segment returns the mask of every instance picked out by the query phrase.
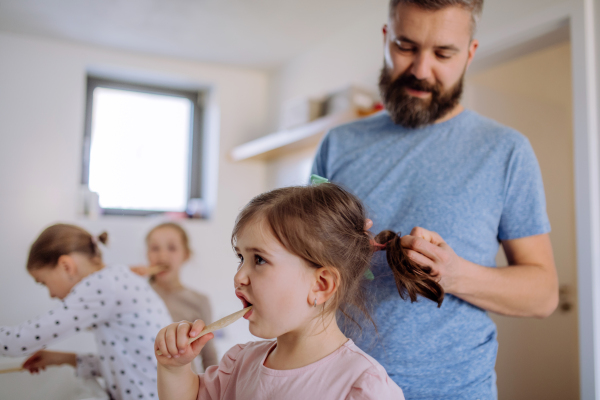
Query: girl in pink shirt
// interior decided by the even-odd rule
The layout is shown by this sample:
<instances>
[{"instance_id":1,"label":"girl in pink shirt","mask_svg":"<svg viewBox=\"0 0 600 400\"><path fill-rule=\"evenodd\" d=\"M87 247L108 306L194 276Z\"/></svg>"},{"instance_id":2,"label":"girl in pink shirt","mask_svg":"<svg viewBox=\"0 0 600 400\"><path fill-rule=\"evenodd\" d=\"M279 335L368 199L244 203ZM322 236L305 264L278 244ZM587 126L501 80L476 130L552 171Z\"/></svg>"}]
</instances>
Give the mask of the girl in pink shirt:
<instances>
[{"instance_id":1,"label":"girl in pink shirt","mask_svg":"<svg viewBox=\"0 0 600 400\"><path fill-rule=\"evenodd\" d=\"M370 259L374 251L385 250L401 296L416 301L419 294L441 304L444 295L441 286L430 277L428 269L413 264L400 245L400 236L387 230L373 238L368 230L373 223L367 219L364 207L357 198L335 184L325 183L317 186L283 188L259 195L244 208L238 217L232 235L232 242L240 262L234 281L236 293L245 307L254 306L244 317L249 320L249 330L254 336L272 340L238 345L228 351L219 364L208 368L204 374L197 375L192 372L190 363L214 335L209 333L188 346L188 339L196 337L205 325L202 321L176 323L163 328L156 337L155 349L163 354L158 356L158 391L160 399L192 400L325 399L404 400L402 390L391 380L381 365L347 339L338 326L336 316L338 311L348 316L361 313L369 319L362 289L363 279L368 279Z\"/></svg>"}]
</instances>

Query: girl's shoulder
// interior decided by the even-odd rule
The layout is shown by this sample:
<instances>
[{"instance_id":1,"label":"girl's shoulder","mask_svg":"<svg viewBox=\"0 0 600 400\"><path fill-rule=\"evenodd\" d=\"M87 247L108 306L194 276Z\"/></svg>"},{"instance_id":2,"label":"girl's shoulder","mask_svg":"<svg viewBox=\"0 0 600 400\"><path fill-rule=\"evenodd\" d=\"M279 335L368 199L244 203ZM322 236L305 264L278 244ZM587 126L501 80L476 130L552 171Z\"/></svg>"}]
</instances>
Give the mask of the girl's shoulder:
<instances>
[{"instance_id":1,"label":"girl's shoulder","mask_svg":"<svg viewBox=\"0 0 600 400\"><path fill-rule=\"evenodd\" d=\"M337 361L347 366L347 370L354 370L358 373L351 390L350 394L347 399L352 399L356 398L365 399L404 399L402 391L398 385L390 378L383 366L353 343L350 339L343 347L343 351Z\"/></svg>"},{"instance_id":2,"label":"girl's shoulder","mask_svg":"<svg viewBox=\"0 0 600 400\"><path fill-rule=\"evenodd\" d=\"M265 341L250 342L243 344L237 344L226 352L218 366L218 369L223 372L230 374L236 367L242 364L258 362L266 356L266 355L275 344L276 342L272 340L270 341Z\"/></svg>"}]
</instances>

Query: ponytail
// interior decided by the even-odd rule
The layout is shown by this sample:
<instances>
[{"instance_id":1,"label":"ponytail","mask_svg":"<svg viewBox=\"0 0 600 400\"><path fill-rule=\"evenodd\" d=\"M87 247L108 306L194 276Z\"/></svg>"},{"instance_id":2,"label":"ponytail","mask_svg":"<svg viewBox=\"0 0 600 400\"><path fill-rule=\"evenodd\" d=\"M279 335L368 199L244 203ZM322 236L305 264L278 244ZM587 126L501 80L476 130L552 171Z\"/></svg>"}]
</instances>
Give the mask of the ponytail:
<instances>
[{"instance_id":1,"label":"ponytail","mask_svg":"<svg viewBox=\"0 0 600 400\"><path fill-rule=\"evenodd\" d=\"M410 298L411 302L416 302L418 294L437 303L439 309L444 298L444 291L440 284L434 280L431 276L432 269L427 266L420 266L409 258L406 251L401 245L401 239L399 235L392 231L386 230L378 234L374 239L377 248L386 251L386 256L388 264L392 270L398 291L402 299Z\"/></svg>"},{"instance_id":2,"label":"ponytail","mask_svg":"<svg viewBox=\"0 0 600 400\"><path fill-rule=\"evenodd\" d=\"M108 241L108 234L107 232L103 232L97 237L99 242L103 244L103 245L107 245Z\"/></svg>"}]
</instances>

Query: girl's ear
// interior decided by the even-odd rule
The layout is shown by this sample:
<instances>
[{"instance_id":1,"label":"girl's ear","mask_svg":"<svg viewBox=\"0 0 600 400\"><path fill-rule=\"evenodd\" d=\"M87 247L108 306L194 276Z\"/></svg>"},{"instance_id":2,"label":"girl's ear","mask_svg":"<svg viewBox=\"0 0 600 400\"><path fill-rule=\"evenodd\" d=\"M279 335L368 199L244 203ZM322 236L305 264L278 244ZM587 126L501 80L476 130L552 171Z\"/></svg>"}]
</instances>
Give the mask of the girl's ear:
<instances>
[{"instance_id":1,"label":"girl's ear","mask_svg":"<svg viewBox=\"0 0 600 400\"><path fill-rule=\"evenodd\" d=\"M339 272L335 268L327 267L322 267L315 270L314 275L314 284L313 284L307 300L310 306L314 306L316 301L316 305L321 305L330 299L338 289L340 278Z\"/></svg>"},{"instance_id":2,"label":"girl's ear","mask_svg":"<svg viewBox=\"0 0 600 400\"><path fill-rule=\"evenodd\" d=\"M78 273L78 266L75 260L72 256L68 255L63 255L58 258L57 268L60 268L64 272L70 277L76 277Z\"/></svg>"}]
</instances>

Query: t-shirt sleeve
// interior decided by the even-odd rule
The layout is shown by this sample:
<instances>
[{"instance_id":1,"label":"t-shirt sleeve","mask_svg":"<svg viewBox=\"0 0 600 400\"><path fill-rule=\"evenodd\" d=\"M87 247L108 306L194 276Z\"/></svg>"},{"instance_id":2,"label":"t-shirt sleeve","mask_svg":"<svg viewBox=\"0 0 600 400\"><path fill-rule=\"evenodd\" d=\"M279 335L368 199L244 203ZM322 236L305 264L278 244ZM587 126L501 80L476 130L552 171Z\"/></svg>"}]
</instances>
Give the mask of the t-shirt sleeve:
<instances>
[{"instance_id":1,"label":"t-shirt sleeve","mask_svg":"<svg viewBox=\"0 0 600 400\"><path fill-rule=\"evenodd\" d=\"M382 367L378 368L374 366L363 372L354 384L345 400L404 400L405 398L402 391L398 385L390 378Z\"/></svg>"},{"instance_id":2,"label":"t-shirt sleeve","mask_svg":"<svg viewBox=\"0 0 600 400\"><path fill-rule=\"evenodd\" d=\"M509 240L547 233L551 230L547 214L544 188L540 168L534 152L528 140L523 137L514 148L509 161L506 174L504 204L499 226L498 235L499 240Z\"/></svg>"},{"instance_id":3,"label":"t-shirt sleeve","mask_svg":"<svg viewBox=\"0 0 600 400\"><path fill-rule=\"evenodd\" d=\"M92 328L108 319L111 314L113 303L110 299L114 298L114 285L107 279L103 279L101 274L94 274L79 282L64 300L62 305L36 318L14 327L0 327L0 355L13 356L26 356L46 347L53 342L67 338L87 328Z\"/></svg>"},{"instance_id":4,"label":"t-shirt sleeve","mask_svg":"<svg viewBox=\"0 0 600 400\"><path fill-rule=\"evenodd\" d=\"M232 374L235 368L238 357L246 345L236 345L227 352L223 357L221 361L218 365L214 365L207 368L204 374L199 374L200 382L197 400L212 400L221 399L227 388L230 383Z\"/></svg>"}]
</instances>

